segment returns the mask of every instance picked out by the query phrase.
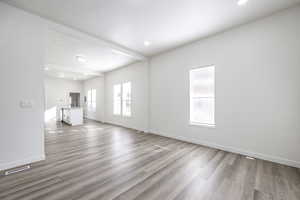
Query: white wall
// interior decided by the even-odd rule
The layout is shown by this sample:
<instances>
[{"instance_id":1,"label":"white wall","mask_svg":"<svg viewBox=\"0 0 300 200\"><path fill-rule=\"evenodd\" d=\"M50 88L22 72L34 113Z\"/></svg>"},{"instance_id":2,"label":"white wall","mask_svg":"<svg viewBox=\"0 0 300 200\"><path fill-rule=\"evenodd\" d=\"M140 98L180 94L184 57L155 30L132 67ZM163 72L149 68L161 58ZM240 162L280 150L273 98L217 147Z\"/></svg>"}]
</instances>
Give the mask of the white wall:
<instances>
[{"instance_id":1,"label":"white wall","mask_svg":"<svg viewBox=\"0 0 300 200\"><path fill-rule=\"evenodd\" d=\"M87 93L89 89L96 89L96 110L94 111L88 111L85 104L85 116L86 118L94 120L103 122L104 120L104 109L105 111L104 102L104 77L99 77L92 79L86 81L85 80L83 84L84 92L84 96L87 96Z\"/></svg>"},{"instance_id":2,"label":"white wall","mask_svg":"<svg viewBox=\"0 0 300 200\"><path fill-rule=\"evenodd\" d=\"M45 33L45 28L39 18L18 10L0 2L0 82L1 99L0 104L0 125L1 129L0 134L0 170L2 170L44 159L44 132L43 127L44 101L43 78L44 37ZM20 108L20 101L32 102L32 108Z\"/></svg>"},{"instance_id":3,"label":"white wall","mask_svg":"<svg viewBox=\"0 0 300 200\"><path fill-rule=\"evenodd\" d=\"M46 76L44 81L45 87L45 98L46 107L45 114L45 121L48 121L53 119L58 121L61 120L61 115L60 113L61 107L68 106L70 105L69 96L70 92L76 92L80 93L80 105L83 106L83 95L84 97L83 89L83 85L81 81L76 81L57 78L48 77ZM54 112L55 110L55 114L54 116Z\"/></svg>"},{"instance_id":4,"label":"white wall","mask_svg":"<svg viewBox=\"0 0 300 200\"><path fill-rule=\"evenodd\" d=\"M300 104L300 81L299 77L300 73L300 6L280 13L273 16L191 44L160 55L151 59L150 78L150 129L155 133L223 149L300 167L300 156L299 152L300 136L300 122L299 118ZM216 128L189 126L189 69L209 65L214 64L216 68Z\"/></svg>"},{"instance_id":5,"label":"white wall","mask_svg":"<svg viewBox=\"0 0 300 200\"><path fill-rule=\"evenodd\" d=\"M148 64L146 61L133 64L128 66L105 74L105 121L107 122L124 126L142 131L148 131L148 101L149 97L148 83ZM122 83L131 81L132 93L132 117L125 117L117 116L113 115L113 85Z\"/></svg>"}]
</instances>

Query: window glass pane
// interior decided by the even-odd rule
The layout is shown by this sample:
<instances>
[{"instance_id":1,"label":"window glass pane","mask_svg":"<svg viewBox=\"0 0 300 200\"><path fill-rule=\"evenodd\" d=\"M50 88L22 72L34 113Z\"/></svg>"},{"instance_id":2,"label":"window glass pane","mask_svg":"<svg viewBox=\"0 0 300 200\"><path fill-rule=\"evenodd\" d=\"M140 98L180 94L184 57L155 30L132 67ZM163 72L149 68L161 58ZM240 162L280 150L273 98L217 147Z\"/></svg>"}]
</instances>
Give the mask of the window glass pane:
<instances>
[{"instance_id":1,"label":"window glass pane","mask_svg":"<svg viewBox=\"0 0 300 200\"><path fill-rule=\"evenodd\" d=\"M121 113L121 86L119 83L118 85L114 85L113 96L113 114L116 115L120 115Z\"/></svg>"},{"instance_id":2,"label":"window glass pane","mask_svg":"<svg viewBox=\"0 0 300 200\"><path fill-rule=\"evenodd\" d=\"M214 98L192 98L190 104L190 121L193 123L198 123L203 124L214 125L215 123L215 118L214 113L215 115L214 105L215 103Z\"/></svg>"},{"instance_id":3,"label":"window glass pane","mask_svg":"<svg viewBox=\"0 0 300 200\"><path fill-rule=\"evenodd\" d=\"M120 115L121 113L121 101L119 100L114 100L113 107L113 114L116 115Z\"/></svg>"},{"instance_id":4,"label":"window glass pane","mask_svg":"<svg viewBox=\"0 0 300 200\"><path fill-rule=\"evenodd\" d=\"M214 97L215 90L214 81L215 77L214 67L203 67L205 68L201 68L193 70L190 71L190 89L191 97Z\"/></svg>"},{"instance_id":5,"label":"window glass pane","mask_svg":"<svg viewBox=\"0 0 300 200\"><path fill-rule=\"evenodd\" d=\"M123 116L131 116L131 101L129 100L125 100L124 102L123 100L123 106L122 104L123 108L122 106L123 110Z\"/></svg>"},{"instance_id":6,"label":"window glass pane","mask_svg":"<svg viewBox=\"0 0 300 200\"><path fill-rule=\"evenodd\" d=\"M123 116L131 116L131 82L127 82L122 85L123 89L122 87L122 112Z\"/></svg>"},{"instance_id":7,"label":"window glass pane","mask_svg":"<svg viewBox=\"0 0 300 200\"><path fill-rule=\"evenodd\" d=\"M92 95L92 102L96 102L96 89L92 89L91 92L92 90L91 94L92 93L91 97Z\"/></svg>"},{"instance_id":8,"label":"window glass pane","mask_svg":"<svg viewBox=\"0 0 300 200\"><path fill-rule=\"evenodd\" d=\"M92 97L92 93L91 90L88 90L87 97L87 105L90 106Z\"/></svg>"},{"instance_id":9,"label":"window glass pane","mask_svg":"<svg viewBox=\"0 0 300 200\"><path fill-rule=\"evenodd\" d=\"M91 104L93 105L91 105L94 110L96 107L96 89L92 89L91 92L92 93L91 96L92 96L91 99Z\"/></svg>"},{"instance_id":10,"label":"window glass pane","mask_svg":"<svg viewBox=\"0 0 300 200\"><path fill-rule=\"evenodd\" d=\"M212 67L206 67L195 69L190 71L190 122L198 124L214 125L215 123L215 69L212 65Z\"/></svg>"},{"instance_id":11,"label":"window glass pane","mask_svg":"<svg viewBox=\"0 0 300 200\"><path fill-rule=\"evenodd\" d=\"M119 83L118 85L114 85L114 100L120 100L121 102L121 86Z\"/></svg>"},{"instance_id":12,"label":"window glass pane","mask_svg":"<svg viewBox=\"0 0 300 200\"><path fill-rule=\"evenodd\" d=\"M129 82L125 83L123 85L123 92L122 90L123 94L123 100L131 100L131 83Z\"/></svg>"}]
</instances>

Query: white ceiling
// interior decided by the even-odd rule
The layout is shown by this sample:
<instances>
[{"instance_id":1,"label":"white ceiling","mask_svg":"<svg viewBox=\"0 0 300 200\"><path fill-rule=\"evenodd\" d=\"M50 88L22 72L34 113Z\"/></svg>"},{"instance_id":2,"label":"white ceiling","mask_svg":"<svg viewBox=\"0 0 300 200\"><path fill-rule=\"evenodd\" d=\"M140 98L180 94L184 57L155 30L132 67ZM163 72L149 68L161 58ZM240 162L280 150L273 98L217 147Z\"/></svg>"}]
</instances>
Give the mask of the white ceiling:
<instances>
[{"instance_id":1,"label":"white ceiling","mask_svg":"<svg viewBox=\"0 0 300 200\"><path fill-rule=\"evenodd\" d=\"M47 36L47 40L45 62L45 71L47 75L61 78L79 80L83 80L91 78L95 76L101 76L103 72L106 72L133 62L137 61L137 58L135 56L124 54L124 51L117 50L109 45L100 44L86 37L80 37L77 35L73 35L55 30L49 28ZM85 59L85 62L79 62L76 57L79 56Z\"/></svg>"},{"instance_id":2,"label":"white ceiling","mask_svg":"<svg viewBox=\"0 0 300 200\"><path fill-rule=\"evenodd\" d=\"M237 5L237 0L62 0L3 0L6 2L57 22L77 29L94 36L107 40L148 56L153 55L158 53L201 38L262 17L277 11L291 6L299 2L300 0L249 0L248 4L241 7ZM144 45L144 41L150 41L151 45L147 47Z\"/></svg>"}]
</instances>

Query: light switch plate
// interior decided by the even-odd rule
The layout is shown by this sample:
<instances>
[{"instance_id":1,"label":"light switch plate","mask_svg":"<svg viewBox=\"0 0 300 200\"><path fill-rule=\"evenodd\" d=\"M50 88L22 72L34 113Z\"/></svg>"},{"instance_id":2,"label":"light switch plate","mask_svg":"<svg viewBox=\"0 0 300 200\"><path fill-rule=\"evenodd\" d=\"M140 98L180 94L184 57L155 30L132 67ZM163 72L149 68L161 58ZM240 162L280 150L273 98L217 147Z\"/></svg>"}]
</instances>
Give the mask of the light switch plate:
<instances>
[{"instance_id":1,"label":"light switch plate","mask_svg":"<svg viewBox=\"0 0 300 200\"><path fill-rule=\"evenodd\" d=\"M24 100L20 101L20 107L23 108L32 108L33 106L33 102L29 100Z\"/></svg>"}]
</instances>

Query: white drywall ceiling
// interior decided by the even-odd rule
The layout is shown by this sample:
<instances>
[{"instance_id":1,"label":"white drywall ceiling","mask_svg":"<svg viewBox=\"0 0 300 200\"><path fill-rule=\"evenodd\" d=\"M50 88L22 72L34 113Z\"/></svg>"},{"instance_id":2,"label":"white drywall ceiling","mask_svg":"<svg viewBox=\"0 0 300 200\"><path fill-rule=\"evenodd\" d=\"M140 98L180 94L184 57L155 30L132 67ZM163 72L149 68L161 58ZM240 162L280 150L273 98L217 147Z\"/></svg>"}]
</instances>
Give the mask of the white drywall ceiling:
<instances>
[{"instance_id":1,"label":"white drywall ceiling","mask_svg":"<svg viewBox=\"0 0 300 200\"><path fill-rule=\"evenodd\" d=\"M118 67L126 65L133 62L137 60L137 58L131 55L126 55L121 51L117 50L110 46L100 44L94 41L90 41L87 37L78 37L78 35L74 35L62 32L49 28L47 36L47 42L46 47L47 47L45 59L45 71L47 75L54 77L58 77L67 79L82 80L88 79L95 76L101 76L103 72L106 72L114 69ZM79 56L85 60L85 62L79 62L76 57Z\"/></svg>"},{"instance_id":2,"label":"white drywall ceiling","mask_svg":"<svg viewBox=\"0 0 300 200\"><path fill-rule=\"evenodd\" d=\"M107 40L148 56L173 48L186 43L230 28L271 14L282 9L295 5L300 0L249 0L248 4L241 6L237 6L237 0L135 0L83 0L4 0L5 2L60 23L77 29L94 36ZM150 46L144 46L144 41L150 41Z\"/></svg>"}]
</instances>

